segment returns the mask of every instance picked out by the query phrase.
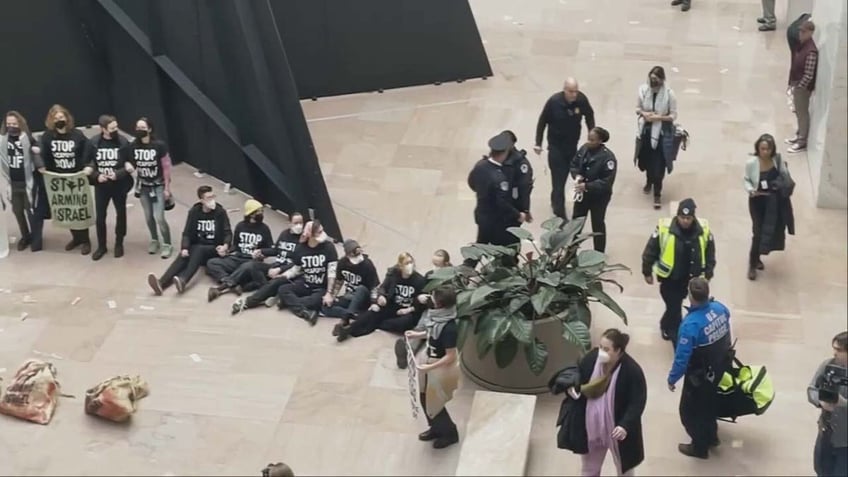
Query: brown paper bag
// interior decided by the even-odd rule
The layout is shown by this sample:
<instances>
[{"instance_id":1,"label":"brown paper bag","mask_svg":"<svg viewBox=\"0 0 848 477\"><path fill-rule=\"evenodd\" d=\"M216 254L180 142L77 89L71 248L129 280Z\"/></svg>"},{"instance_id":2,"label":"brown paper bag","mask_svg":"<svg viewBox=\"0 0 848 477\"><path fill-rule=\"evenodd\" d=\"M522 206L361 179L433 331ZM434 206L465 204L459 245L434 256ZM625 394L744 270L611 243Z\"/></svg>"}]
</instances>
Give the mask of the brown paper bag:
<instances>
[{"instance_id":1,"label":"brown paper bag","mask_svg":"<svg viewBox=\"0 0 848 477\"><path fill-rule=\"evenodd\" d=\"M48 424L53 416L60 394L60 385L56 378L57 373L55 367L50 363L34 359L26 362L17 372L0 400L0 413L42 424Z\"/></svg>"},{"instance_id":2,"label":"brown paper bag","mask_svg":"<svg viewBox=\"0 0 848 477\"><path fill-rule=\"evenodd\" d=\"M85 413L117 422L127 421L137 409L137 401L148 395L149 391L148 384L139 376L118 376L106 380L86 391L85 406Z\"/></svg>"}]
</instances>

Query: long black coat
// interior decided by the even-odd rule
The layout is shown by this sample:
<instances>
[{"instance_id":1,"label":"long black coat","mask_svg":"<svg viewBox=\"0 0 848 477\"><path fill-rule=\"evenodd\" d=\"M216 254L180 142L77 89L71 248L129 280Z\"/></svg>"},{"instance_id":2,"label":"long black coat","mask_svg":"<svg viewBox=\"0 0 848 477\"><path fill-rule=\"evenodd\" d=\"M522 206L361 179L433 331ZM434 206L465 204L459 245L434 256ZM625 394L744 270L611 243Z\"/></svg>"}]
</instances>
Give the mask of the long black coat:
<instances>
[{"instance_id":1,"label":"long black coat","mask_svg":"<svg viewBox=\"0 0 848 477\"><path fill-rule=\"evenodd\" d=\"M765 198L766 204L762 219L759 249L760 254L766 255L773 251L781 251L785 249L786 234L795 235L795 223L793 206L790 198L794 191L795 184L787 170L774 182L773 186L777 192L770 194Z\"/></svg>"},{"instance_id":2,"label":"long black coat","mask_svg":"<svg viewBox=\"0 0 848 477\"><path fill-rule=\"evenodd\" d=\"M646 405L647 389L644 373L638 363L629 355L625 353L620 359L620 369L616 383L614 399L614 417L616 426L622 426L627 432L627 437L618 443L623 473L638 466L644 459L644 444L642 430L641 417ZM586 429L586 398L582 395L576 402L566 394L556 424L561 427L558 434L558 447L570 450L577 454L588 454L588 439ZM553 389L555 384L560 392L571 386L586 384L592 376L599 350L595 348L583 357L576 367L567 368L553 376L549 384Z\"/></svg>"}]
</instances>

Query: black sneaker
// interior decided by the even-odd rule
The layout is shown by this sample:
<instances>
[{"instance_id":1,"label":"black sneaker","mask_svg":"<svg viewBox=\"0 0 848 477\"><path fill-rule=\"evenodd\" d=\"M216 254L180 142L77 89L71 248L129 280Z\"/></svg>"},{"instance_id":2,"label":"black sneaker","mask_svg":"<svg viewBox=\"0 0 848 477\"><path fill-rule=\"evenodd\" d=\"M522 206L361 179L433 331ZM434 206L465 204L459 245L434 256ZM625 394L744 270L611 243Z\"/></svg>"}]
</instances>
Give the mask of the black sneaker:
<instances>
[{"instance_id":1,"label":"black sneaker","mask_svg":"<svg viewBox=\"0 0 848 477\"><path fill-rule=\"evenodd\" d=\"M65 249L66 251L70 251L73 250L81 244L75 240L72 239L71 241L66 244Z\"/></svg>"},{"instance_id":2,"label":"black sneaker","mask_svg":"<svg viewBox=\"0 0 848 477\"><path fill-rule=\"evenodd\" d=\"M681 6L681 11L683 12L687 12L690 10L691 6L691 2L689 1L683 0L683 2Z\"/></svg>"},{"instance_id":3,"label":"black sneaker","mask_svg":"<svg viewBox=\"0 0 848 477\"><path fill-rule=\"evenodd\" d=\"M104 247L105 248L98 247L94 252L92 255L92 259L93 261L97 261L101 259L107 253L107 249Z\"/></svg>"},{"instance_id":4,"label":"black sneaker","mask_svg":"<svg viewBox=\"0 0 848 477\"><path fill-rule=\"evenodd\" d=\"M124 248L122 243L116 243L114 249L113 254L115 258L120 258L124 256Z\"/></svg>"},{"instance_id":5,"label":"black sneaker","mask_svg":"<svg viewBox=\"0 0 848 477\"><path fill-rule=\"evenodd\" d=\"M218 287L211 287L208 289L207 298L208 302L211 302L221 296L222 292Z\"/></svg>"},{"instance_id":6,"label":"black sneaker","mask_svg":"<svg viewBox=\"0 0 848 477\"><path fill-rule=\"evenodd\" d=\"M752 281L756 280L757 274L756 268L754 267L749 267L747 274L747 278Z\"/></svg>"},{"instance_id":7,"label":"black sneaker","mask_svg":"<svg viewBox=\"0 0 848 477\"><path fill-rule=\"evenodd\" d=\"M427 429L429 430L423 432L418 435L418 439L425 442L434 440L438 438L438 436L431 430L433 429Z\"/></svg>"},{"instance_id":8,"label":"black sneaker","mask_svg":"<svg viewBox=\"0 0 848 477\"><path fill-rule=\"evenodd\" d=\"M765 17L759 17L756 20L758 24L763 24L767 23L767 19L766 21Z\"/></svg>"},{"instance_id":9,"label":"black sneaker","mask_svg":"<svg viewBox=\"0 0 848 477\"><path fill-rule=\"evenodd\" d=\"M337 342L342 342L346 340L350 337L350 331L348 327L341 327L338 332L337 338Z\"/></svg>"},{"instance_id":10,"label":"black sneaker","mask_svg":"<svg viewBox=\"0 0 848 477\"><path fill-rule=\"evenodd\" d=\"M331 331L332 336L337 337L340 335L340 330L345 326L341 323L339 323L333 326L332 333Z\"/></svg>"},{"instance_id":11,"label":"black sneaker","mask_svg":"<svg viewBox=\"0 0 848 477\"><path fill-rule=\"evenodd\" d=\"M29 247L30 243L31 243L29 239L21 239L17 244L17 251L23 251L27 248Z\"/></svg>"},{"instance_id":12,"label":"black sneaker","mask_svg":"<svg viewBox=\"0 0 848 477\"><path fill-rule=\"evenodd\" d=\"M647 195L651 193L652 188L651 184L647 184L642 188L643 194Z\"/></svg>"},{"instance_id":13,"label":"black sneaker","mask_svg":"<svg viewBox=\"0 0 848 477\"><path fill-rule=\"evenodd\" d=\"M173 280L176 289L179 294L183 294L185 290L185 282L180 277L176 276Z\"/></svg>"},{"instance_id":14,"label":"black sneaker","mask_svg":"<svg viewBox=\"0 0 848 477\"><path fill-rule=\"evenodd\" d=\"M396 363L399 369L406 369L408 365L407 350L404 338L398 338L395 343L394 348L396 359Z\"/></svg>"},{"instance_id":15,"label":"black sneaker","mask_svg":"<svg viewBox=\"0 0 848 477\"><path fill-rule=\"evenodd\" d=\"M309 325L314 327L317 323L319 316L319 312L315 310L304 310L305 317L304 318L309 324Z\"/></svg>"},{"instance_id":16,"label":"black sneaker","mask_svg":"<svg viewBox=\"0 0 848 477\"><path fill-rule=\"evenodd\" d=\"M459 442L459 439L457 433L449 437L441 437L436 439L433 444L433 448L438 449L442 449L450 446Z\"/></svg>"},{"instance_id":17,"label":"black sneaker","mask_svg":"<svg viewBox=\"0 0 848 477\"><path fill-rule=\"evenodd\" d=\"M153 273L149 273L147 278L147 282L153 291L156 296L161 296L163 291L161 284L157 277Z\"/></svg>"},{"instance_id":18,"label":"black sneaker","mask_svg":"<svg viewBox=\"0 0 848 477\"><path fill-rule=\"evenodd\" d=\"M763 24L759 26L758 30L761 32L775 31L776 29L776 25L772 24Z\"/></svg>"},{"instance_id":19,"label":"black sneaker","mask_svg":"<svg viewBox=\"0 0 848 477\"><path fill-rule=\"evenodd\" d=\"M681 454L691 457L702 459L708 459L709 455L708 452L697 452L692 444L679 444L678 449Z\"/></svg>"},{"instance_id":20,"label":"black sneaker","mask_svg":"<svg viewBox=\"0 0 848 477\"><path fill-rule=\"evenodd\" d=\"M87 255L91 253L91 244L87 242L82 244L81 245L81 255Z\"/></svg>"},{"instance_id":21,"label":"black sneaker","mask_svg":"<svg viewBox=\"0 0 848 477\"><path fill-rule=\"evenodd\" d=\"M653 207L656 211L657 210L661 209L662 206L661 197L655 196L653 202Z\"/></svg>"},{"instance_id":22,"label":"black sneaker","mask_svg":"<svg viewBox=\"0 0 848 477\"><path fill-rule=\"evenodd\" d=\"M671 2L671 6L678 6L682 4L683 2L683 0L672 0Z\"/></svg>"},{"instance_id":23,"label":"black sneaker","mask_svg":"<svg viewBox=\"0 0 848 477\"><path fill-rule=\"evenodd\" d=\"M756 265L756 269L759 270L764 270L765 267L764 266L763 262L760 260L759 259Z\"/></svg>"},{"instance_id":24,"label":"black sneaker","mask_svg":"<svg viewBox=\"0 0 848 477\"><path fill-rule=\"evenodd\" d=\"M661 329L661 333L662 339L666 341L670 341L671 340L671 336L669 332L667 330L663 329Z\"/></svg>"}]
</instances>

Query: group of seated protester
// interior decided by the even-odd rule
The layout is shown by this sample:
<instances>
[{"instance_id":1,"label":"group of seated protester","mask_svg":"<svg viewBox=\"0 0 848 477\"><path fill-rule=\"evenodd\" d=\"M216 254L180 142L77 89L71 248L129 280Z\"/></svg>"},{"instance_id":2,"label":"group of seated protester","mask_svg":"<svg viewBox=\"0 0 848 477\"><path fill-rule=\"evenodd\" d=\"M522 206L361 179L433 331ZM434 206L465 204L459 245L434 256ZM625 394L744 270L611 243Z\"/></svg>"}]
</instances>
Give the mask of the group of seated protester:
<instances>
[{"instance_id":1,"label":"group of seated protester","mask_svg":"<svg viewBox=\"0 0 848 477\"><path fill-rule=\"evenodd\" d=\"M409 330L423 330L422 313L432 305L430 295L423 292L431 271L423 275L416 270L414 258L408 252L401 253L380 282L375 265L356 240L348 239L343 242L344 255L339 258L334 244L318 219L306 222L302 214L295 212L290 215L290 224L273 243L270 229L263 221L263 204L250 198L243 206L244 218L232 231L226 210L217 202L210 186L201 186L198 190L198 202L189 210L178 256L162 276L148 275L148 283L157 296L172 283L180 294L201 266L215 282L206 295L210 302L231 291L240 296L231 307L232 315L261 306L287 309L313 326L321 316L341 319L331 332L338 342L367 335L378 329L402 335ZM436 250L431 262L435 269L452 266L447 250ZM406 346L402 336L395 344L398 367L406 368ZM416 340L416 353L425 344L423 340Z\"/></svg>"}]
</instances>

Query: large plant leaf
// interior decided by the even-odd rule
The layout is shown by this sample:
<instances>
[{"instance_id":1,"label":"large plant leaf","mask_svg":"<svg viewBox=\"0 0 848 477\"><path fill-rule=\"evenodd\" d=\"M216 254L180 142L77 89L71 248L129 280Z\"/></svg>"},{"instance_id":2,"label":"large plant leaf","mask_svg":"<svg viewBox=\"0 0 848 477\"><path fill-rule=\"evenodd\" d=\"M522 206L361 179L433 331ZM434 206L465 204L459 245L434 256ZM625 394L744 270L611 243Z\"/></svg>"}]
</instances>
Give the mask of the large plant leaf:
<instances>
[{"instance_id":1,"label":"large plant leaf","mask_svg":"<svg viewBox=\"0 0 848 477\"><path fill-rule=\"evenodd\" d=\"M518 352L519 343L512 335L506 335L503 340L496 343L494 351L496 364L501 370L511 364Z\"/></svg>"},{"instance_id":2,"label":"large plant leaf","mask_svg":"<svg viewBox=\"0 0 848 477\"><path fill-rule=\"evenodd\" d=\"M472 323L470 319L466 318L458 319L457 334L457 347L462 350L465 342L469 334L472 333Z\"/></svg>"},{"instance_id":3,"label":"large plant leaf","mask_svg":"<svg viewBox=\"0 0 848 477\"><path fill-rule=\"evenodd\" d=\"M545 315L550 304L553 300L557 292L555 288L545 286L541 286L537 292L531 297L531 302L536 313L540 315Z\"/></svg>"},{"instance_id":4,"label":"large plant leaf","mask_svg":"<svg viewBox=\"0 0 848 477\"><path fill-rule=\"evenodd\" d=\"M569 307L569 315L568 317L569 321L577 320L582 323L587 327L591 327L591 312L586 302L578 301L572 303Z\"/></svg>"},{"instance_id":5,"label":"large plant leaf","mask_svg":"<svg viewBox=\"0 0 848 477\"><path fill-rule=\"evenodd\" d=\"M519 239L533 241L533 235L527 230L520 227L508 227L506 230L513 235Z\"/></svg>"},{"instance_id":6,"label":"large plant leaf","mask_svg":"<svg viewBox=\"0 0 848 477\"><path fill-rule=\"evenodd\" d=\"M517 248L512 247L488 244L475 244L471 246L483 251L484 255L494 258L499 258L505 256L511 257L517 255Z\"/></svg>"},{"instance_id":7,"label":"large plant leaf","mask_svg":"<svg viewBox=\"0 0 848 477\"><path fill-rule=\"evenodd\" d=\"M594 250L583 250L578 254L578 258L577 263L579 267L591 267L604 264L606 260L606 257L604 253Z\"/></svg>"},{"instance_id":8,"label":"large plant leaf","mask_svg":"<svg viewBox=\"0 0 848 477\"><path fill-rule=\"evenodd\" d=\"M483 284L485 285L481 285L474 290L471 297L469 307L471 310L475 310L484 305L486 302L487 297L498 290L488 285Z\"/></svg>"},{"instance_id":9,"label":"large plant leaf","mask_svg":"<svg viewBox=\"0 0 848 477\"><path fill-rule=\"evenodd\" d=\"M537 281L548 285L555 288L560 286L562 278L562 273L557 271L553 271L555 272L541 274L541 275L537 277Z\"/></svg>"},{"instance_id":10,"label":"large plant leaf","mask_svg":"<svg viewBox=\"0 0 848 477\"><path fill-rule=\"evenodd\" d=\"M514 269L502 267L495 267L497 268L487 269L486 272L482 276L485 281L489 283L496 282L516 275Z\"/></svg>"},{"instance_id":11,"label":"large plant leaf","mask_svg":"<svg viewBox=\"0 0 848 477\"><path fill-rule=\"evenodd\" d=\"M457 316L462 317L469 316L471 311L470 306L470 300L473 294L473 290L462 290L457 295Z\"/></svg>"},{"instance_id":12,"label":"large plant leaf","mask_svg":"<svg viewBox=\"0 0 848 477\"><path fill-rule=\"evenodd\" d=\"M613 279L600 278L596 278L598 281L610 284L618 288L620 293L623 293L624 289L622 285L615 280Z\"/></svg>"},{"instance_id":13,"label":"large plant leaf","mask_svg":"<svg viewBox=\"0 0 848 477\"><path fill-rule=\"evenodd\" d=\"M562 281L562 285L568 285L581 288L581 289L585 288L589 285L591 281L591 277L587 276L583 271L574 269L569 272L571 273L566 273L566 275Z\"/></svg>"},{"instance_id":14,"label":"large plant leaf","mask_svg":"<svg viewBox=\"0 0 848 477\"><path fill-rule=\"evenodd\" d=\"M568 222L561 230L553 232L550 237L547 252L550 254L554 254L566 246L571 245L574 240L576 235L582 230L585 222L586 217L578 217Z\"/></svg>"},{"instance_id":15,"label":"large plant leaf","mask_svg":"<svg viewBox=\"0 0 848 477\"><path fill-rule=\"evenodd\" d=\"M478 322L476 328L476 345L478 356L481 360L485 357L491 349L494 344L492 340L493 330L494 327L498 326L499 320L496 318L492 319L491 314L482 314L477 317Z\"/></svg>"},{"instance_id":16,"label":"large plant leaf","mask_svg":"<svg viewBox=\"0 0 848 477\"><path fill-rule=\"evenodd\" d=\"M621 318L625 324L628 324L626 313L614 300L601 289L600 283L596 282L598 286L593 286L587 288L588 293ZM595 283L591 284L595 285Z\"/></svg>"},{"instance_id":17,"label":"large plant leaf","mask_svg":"<svg viewBox=\"0 0 848 477\"><path fill-rule=\"evenodd\" d=\"M515 275L503 279L496 282L490 283L492 287L498 290L503 290L508 288L517 287L526 287L528 283L526 279L519 275Z\"/></svg>"},{"instance_id":18,"label":"large plant leaf","mask_svg":"<svg viewBox=\"0 0 848 477\"><path fill-rule=\"evenodd\" d=\"M505 309L500 308L494 309L488 314L488 319L492 321L494 324L490 329L490 341L495 344L502 340L509 330L510 326L510 322L508 319L508 315Z\"/></svg>"},{"instance_id":19,"label":"large plant leaf","mask_svg":"<svg viewBox=\"0 0 848 477\"><path fill-rule=\"evenodd\" d=\"M591 346L591 337L589 328L580 321L576 321L560 320L563 327L563 337L569 342L580 347L585 352Z\"/></svg>"},{"instance_id":20,"label":"large plant leaf","mask_svg":"<svg viewBox=\"0 0 848 477\"><path fill-rule=\"evenodd\" d=\"M473 245L469 246L461 247L460 251L463 258L469 260L479 261L484 255L484 251L480 249Z\"/></svg>"},{"instance_id":21,"label":"large plant leaf","mask_svg":"<svg viewBox=\"0 0 848 477\"><path fill-rule=\"evenodd\" d=\"M516 313L525 305L530 301L530 297L526 295L520 295L511 299L508 306L507 313L510 315Z\"/></svg>"},{"instance_id":22,"label":"large plant leaf","mask_svg":"<svg viewBox=\"0 0 848 477\"><path fill-rule=\"evenodd\" d=\"M618 263L614 264L606 264L603 270L604 273L616 271L625 271L632 272L632 271L628 266Z\"/></svg>"},{"instance_id":23,"label":"large plant leaf","mask_svg":"<svg viewBox=\"0 0 848 477\"><path fill-rule=\"evenodd\" d=\"M543 372L546 366L548 358L548 351L546 345L535 337L532 343L524 345L525 356L532 372L538 376Z\"/></svg>"},{"instance_id":24,"label":"large plant leaf","mask_svg":"<svg viewBox=\"0 0 848 477\"><path fill-rule=\"evenodd\" d=\"M509 316L510 323L509 332L514 337L520 342L524 344L530 344L532 341L532 323L528 321L520 314L516 313Z\"/></svg>"},{"instance_id":25,"label":"large plant leaf","mask_svg":"<svg viewBox=\"0 0 848 477\"><path fill-rule=\"evenodd\" d=\"M560 229L565 222L563 218L556 216L548 219L542 222L541 226L542 230L551 231Z\"/></svg>"}]
</instances>

